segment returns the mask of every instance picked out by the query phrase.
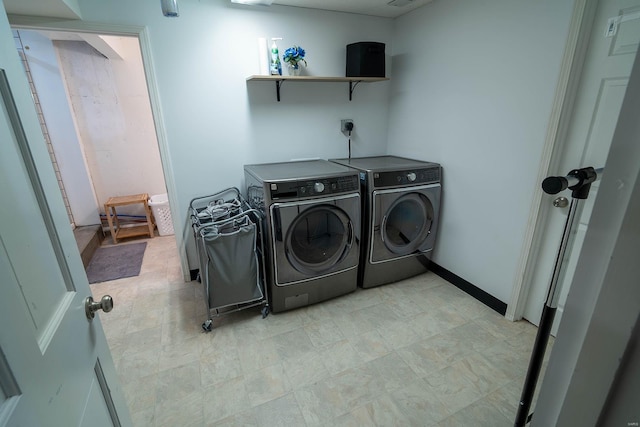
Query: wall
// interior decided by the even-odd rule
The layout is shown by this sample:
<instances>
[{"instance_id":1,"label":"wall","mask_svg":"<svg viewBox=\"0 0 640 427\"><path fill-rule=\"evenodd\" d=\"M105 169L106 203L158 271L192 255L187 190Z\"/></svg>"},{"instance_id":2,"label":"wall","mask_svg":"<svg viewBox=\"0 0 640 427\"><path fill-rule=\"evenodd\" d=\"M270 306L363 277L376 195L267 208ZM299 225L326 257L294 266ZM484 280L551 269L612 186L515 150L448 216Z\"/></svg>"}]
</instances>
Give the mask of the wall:
<instances>
[{"instance_id":1,"label":"wall","mask_svg":"<svg viewBox=\"0 0 640 427\"><path fill-rule=\"evenodd\" d=\"M342 76L345 72L345 45L366 39L387 43L387 50L391 52L392 20L358 15L279 6L253 7L235 5L225 1L200 2L193 0L179 0L180 18L166 18L162 15L159 2L80 0L83 18L90 22L145 26L148 30L169 153L169 159L175 180L177 206L172 206L173 222L182 225L175 232L189 240L191 235L188 219L188 206L191 199L234 186L243 187L243 164L284 161L294 158L321 157L347 157L347 140L340 131L340 118L352 118L356 125L352 146L353 156L385 154L388 108L388 82L361 84L356 88L353 101L348 101L348 83L309 83L287 82L282 86L282 102L276 102L274 83L247 82L246 77L259 72L257 38L284 37L279 44L281 51L296 43L307 50L307 74L322 76Z\"/></svg>"},{"instance_id":2,"label":"wall","mask_svg":"<svg viewBox=\"0 0 640 427\"><path fill-rule=\"evenodd\" d=\"M288 160L292 158L346 156L348 144L339 130L340 117L355 120L354 157L387 153L440 162L444 167L444 194L441 226L434 261L505 302L509 299L528 215L536 176L569 23L572 0L532 2L493 0L479 3L468 0L435 2L395 20L280 6L266 8L240 6L221 1L214 2L180 1L180 18L164 18L157 3L102 2L98 0L81 0L82 16L88 22L147 26L167 139L170 163L175 179L177 203L173 210L184 236L190 237L187 209L190 199L231 186L242 186L242 164ZM307 49L310 75L344 75L344 45L355 41L374 40L386 43L391 81L357 86L353 102L348 102L346 84L286 82L282 87L282 103L275 102L275 84L246 82L246 77L258 71L256 38L282 36L281 49L296 43Z\"/></svg>"},{"instance_id":3,"label":"wall","mask_svg":"<svg viewBox=\"0 0 640 427\"><path fill-rule=\"evenodd\" d=\"M182 194L182 206L186 207L189 199L231 186L242 185L243 164L284 161L294 158L347 156L347 142L340 130L340 118L351 118L355 120L357 137L353 142L353 154L384 153L386 147L387 83L363 85L357 88L353 102L348 102L348 84L325 83L303 84L288 81L282 87L282 102L276 103L274 83L245 82L246 77L258 72L257 37L282 36L281 49L297 43L307 49L308 75L333 76L344 75L346 44L368 38L390 43L391 24L388 20L286 7L256 8L240 8L226 7L223 2L193 5L188 2L180 2L181 18L150 24L155 61L177 184ZM158 15L155 4L149 15Z\"/></svg>"},{"instance_id":4,"label":"wall","mask_svg":"<svg viewBox=\"0 0 640 427\"><path fill-rule=\"evenodd\" d=\"M60 72L57 55L52 42L46 37L36 32L20 30L19 33L32 77L32 82L41 106L41 121L46 122L45 139L50 142L55 160L54 166L57 174L64 184L64 194L71 210L74 224L80 226L99 224L99 211L96 198L78 137L76 131L73 113L69 104L65 87L64 79Z\"/></svg>"},{"instance_id":5,"label":"wall","mask_svg":"<svg viewBox=\"0 0 640 427\"><path fill-rule=\"evenodd\" d=\"M525 231L538 169L571 14L573 0L549 0L533 2L498 0L483 1L462 0L434 2L396 20L394 25L393 76L391 83L388 152L392 154L438 162L443 165L443 196L441 221L434 261L505 302L509 300Z\"/></svg>"},{"instance_id":6,"label":"wall","mask_svg":"<svg viewBox=\"0 0 640 427\"><path fill-rule=\"evenodd\" d=\"M117 49L122 59L107 59L84 41L54 41L65 80L70 102L74 112L79 138L83 147L99 206L102 207L109 197L142 193L157 194L166 193L165 184L151 110L138 40L134 38L116 37ZM118 208L118 214L144 215L144 211L140 205Z\"/></svg>"}]
</instances>

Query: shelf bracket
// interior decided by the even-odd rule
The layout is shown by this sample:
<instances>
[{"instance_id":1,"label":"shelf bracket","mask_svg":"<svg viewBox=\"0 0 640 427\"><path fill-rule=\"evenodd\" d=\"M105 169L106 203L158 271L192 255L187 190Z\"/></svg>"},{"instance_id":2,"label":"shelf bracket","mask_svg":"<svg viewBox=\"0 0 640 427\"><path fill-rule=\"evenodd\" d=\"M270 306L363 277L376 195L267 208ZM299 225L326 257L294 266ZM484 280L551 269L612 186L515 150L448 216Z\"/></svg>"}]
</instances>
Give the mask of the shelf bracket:
<instances>
[{"instance_id":1,"label":"shelf bracket","mask_svg":"<svg viewBox=\"0 0 640 427\"><path fill-rule=\"evenodd\" d=\"M361 81L354 81L356 82L350 81L349 84L349 101L353 100L352 99L352 95L355 88Z\"/></svg>"},{"instance_id":2,"label":"shelf bracket","mask_svg":"<svg viewBox=\"0 0 640 427\"><path fill-rule=\"evenodd\" d=\"M280 90L281 86L284 82L284 79L280 79L282 80L275 80L276 86L277 102L280 102L281 99L280 94Z\"/></svg>"}]
</instances>

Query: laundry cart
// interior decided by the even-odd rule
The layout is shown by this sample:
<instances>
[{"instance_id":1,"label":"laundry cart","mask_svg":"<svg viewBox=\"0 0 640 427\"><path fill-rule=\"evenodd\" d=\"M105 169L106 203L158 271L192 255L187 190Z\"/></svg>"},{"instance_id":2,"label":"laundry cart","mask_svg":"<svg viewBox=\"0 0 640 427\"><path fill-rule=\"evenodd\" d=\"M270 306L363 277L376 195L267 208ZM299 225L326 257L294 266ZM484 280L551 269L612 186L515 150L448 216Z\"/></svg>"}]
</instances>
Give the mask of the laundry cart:
<instances>
[{"instance_id":1,"label":"laundry cart","mask_svg":"<svg viewBox=\"0 0 640 427\"><path fill-rule=\"evenodd\" d=\"M248 205L237 188L229 188L218 193L193 199L190 203L190 213L199 262L199 279L204 287L204 298L207 309L207 319L202 325L203 330L207 332L211 331L214 317L257 306L263 306L262 313L263 319L269 312L267 289L264 285L265 269L261 245L262 225L259 212Z\"/></svg>"}]
</instances>

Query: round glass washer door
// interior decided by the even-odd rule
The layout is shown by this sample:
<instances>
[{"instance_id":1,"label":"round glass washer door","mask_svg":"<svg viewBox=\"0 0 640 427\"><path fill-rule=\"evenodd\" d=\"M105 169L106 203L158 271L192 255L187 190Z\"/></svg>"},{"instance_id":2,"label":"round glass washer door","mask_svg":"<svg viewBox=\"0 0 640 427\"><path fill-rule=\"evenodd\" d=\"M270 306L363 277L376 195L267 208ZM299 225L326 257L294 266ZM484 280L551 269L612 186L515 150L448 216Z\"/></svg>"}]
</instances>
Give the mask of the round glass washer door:
<instances>
[{"instance_id":1,"label":"round glass washer door","mask_svg":"<svg viewBox=\"0 0 640 427\"><path fill-rule=\"evenodd\" d=\"M410 193L402 196L392 203L383 219L381 226L382 235L382 239L386 247L392 252L399 255L407 255L419 250L429 235L434 216L433 206L427 197L418 193Z\"/></svg>"},{"instance_id":2,"label":"round glass washer door","mask_svg":"<svg viewBox=\"0 0 640 427\"><path fill-rule=\"evenodd\" d=\"M328 271L340 262L348 252L352 243L352 227L348 217L342 210L333 206L316 206L301 213L292 223L287 232L285 242L285 251L288 261L299 271L305 274L316 274Z\"/></svg>"}]
</instances>

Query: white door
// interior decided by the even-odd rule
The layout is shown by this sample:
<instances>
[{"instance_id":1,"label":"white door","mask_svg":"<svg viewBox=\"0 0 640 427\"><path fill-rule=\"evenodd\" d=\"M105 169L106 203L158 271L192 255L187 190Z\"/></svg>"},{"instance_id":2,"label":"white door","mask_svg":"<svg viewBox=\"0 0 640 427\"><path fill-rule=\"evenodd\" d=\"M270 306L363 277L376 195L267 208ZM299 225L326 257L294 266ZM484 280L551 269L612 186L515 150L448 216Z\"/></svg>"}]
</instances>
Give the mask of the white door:
<instances>
[{"instance_id":1,"label":"white door","mask_svg":"<svg viewBox=\"0 0 640 427\"><path fill-rule=\"evenodd\" d=\"M598 6L573 113L569 125L566 142L556 174L562 176L566 175L571 169L589 166L606 168L606 160L640 38L640 0L601 0ZM524 313L526 319L537 325L543 308L559 244L569 208L551 208L548 217ZM597 182L592 185L588 200L580 202L583 208L574 227L573 243L569 248L563 263L564 277L560 277L561 292L554 326L552 331L554 335L560 320L575 268L599 186ZM551 204L559 195L571 200L571 191L567 190L555 196L545 195L545 202Z\"/></svg>"},{"instance_id":2,"label":"white door","mask_svg":"<svg viewBox=\"0 0 640 427\"><path fill-rule=\"evenodd\" d=\"M99 318L89 321L85 314L85 298L91 294L44 142L25 75L18 57L4 9L0 9L0 322L0 426L130 426L131 422Z\"/></svg>"}]
</instances>

